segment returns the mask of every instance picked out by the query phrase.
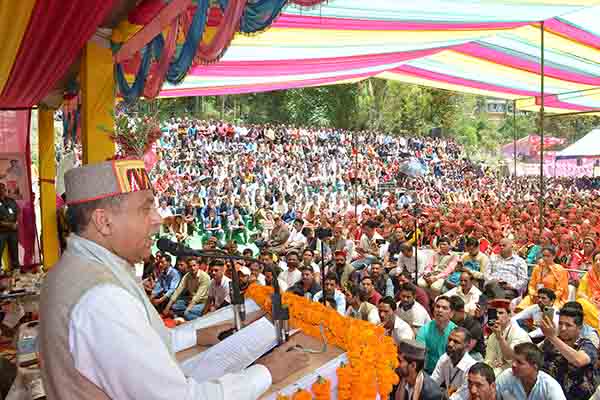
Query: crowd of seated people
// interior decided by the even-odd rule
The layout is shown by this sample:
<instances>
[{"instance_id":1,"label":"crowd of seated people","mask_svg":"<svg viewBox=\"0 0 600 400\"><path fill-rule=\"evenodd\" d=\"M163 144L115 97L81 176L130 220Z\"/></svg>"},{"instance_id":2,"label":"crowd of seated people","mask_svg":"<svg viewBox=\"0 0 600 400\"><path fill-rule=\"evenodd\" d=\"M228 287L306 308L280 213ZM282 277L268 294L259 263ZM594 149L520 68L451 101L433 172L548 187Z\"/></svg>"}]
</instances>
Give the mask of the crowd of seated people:
<instances>
[{"instance_id":1,"label":"crowd of seated people","mask_svg":"<svg viewBox=\"0 0 600 400\"><path fill-rule=\"evenodd\" d=\"M466 160L460 146L448 140L398 138L372 133L280 127L234 127L227 124L193 121L171 122L156 148L159 160L152 173L159 197L158 209L165 222L162 234L189 246L257 258L262 262L246 261L232 265L205 257L171 260L168 254L157 254L148 262L144 282L151 300L165 317L192 320L229 304L229 287L232 267L238 270L243 290L251 284L272 285L276 279L281 289L325 304L345 316L381 325L397 344L401 384L394 390L394 399L567 399L589 399L597 389L598 311L600 304L600 225L598 181L585 178L549 179L541 222L536 180L520 177L516 182L498 178L485 166ZM399 173L406 158L416 159L428 169L424 176L414 179Z\"/></svg>"}]
</instances>

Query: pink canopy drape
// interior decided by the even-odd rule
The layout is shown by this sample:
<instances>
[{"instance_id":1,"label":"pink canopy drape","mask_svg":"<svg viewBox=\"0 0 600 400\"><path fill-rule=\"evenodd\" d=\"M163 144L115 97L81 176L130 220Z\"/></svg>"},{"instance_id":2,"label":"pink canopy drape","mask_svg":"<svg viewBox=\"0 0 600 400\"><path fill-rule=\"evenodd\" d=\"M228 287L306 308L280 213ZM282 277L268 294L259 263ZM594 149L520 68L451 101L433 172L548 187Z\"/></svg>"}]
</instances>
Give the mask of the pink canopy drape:
<instances>
[{"instance_id":1,"label":"pink canopy drape","mask_svg":"<svg viewBox=\"0 0 600 400\"><path fill-rule=\"evenodd\" d=\"M34 204L34 196L32 188L30 143L29 138L31 111L0 111L0 160L17 159L23 173L21 180L18 184L22 199L17 200L20 210L18 221L19 231L19 258L21 265L26 267L39 264L40 258L39 242L37 234Z\"/></svg>"}]
</instances>

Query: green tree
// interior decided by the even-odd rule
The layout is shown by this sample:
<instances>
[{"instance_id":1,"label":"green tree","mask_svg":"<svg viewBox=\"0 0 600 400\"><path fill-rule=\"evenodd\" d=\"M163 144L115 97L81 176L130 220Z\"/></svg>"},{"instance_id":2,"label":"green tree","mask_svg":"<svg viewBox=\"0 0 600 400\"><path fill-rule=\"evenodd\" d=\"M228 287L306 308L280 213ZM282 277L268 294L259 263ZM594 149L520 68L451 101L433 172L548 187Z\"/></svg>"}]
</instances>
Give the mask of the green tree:
<instances>
[{"instance_id":1,"label":"green tree","mask_svg":"<svg viewBox=\"0 0 600 400\"><path fill-rule=\"evenodd\" d=\"M204 119L224 119L231 122L252 124L281 123L303 126L333 127L363 130L371 130L395 134L423 136L428 134L432 127L442 127L444 136L453 137L468 148L469 154L475 157L498 157L500 145L512 142L516 127L517 138L537 133L540 114L532 112L518 112L514 123L512 113L507 113L503 118L491 120L486 110L486 101L484 97L374 78L370 78L356 83L219 97L160 99L149 102L142 101L132 108L133 112L148 112L157 113L161 119L189 115ZM564 137L573 142L600 124L600 116L547 116L544 127L547 135Z\"/></svg>"},{"instance_id":2,"label":"green tree","mask_svg":"<svg viewBox=\"0 0 600 400\"><path fill-rule=\"evenodd\" d=\"M511 142L516 135L517 140L528 135L537 133L539 124L539 116L537 113L525 112L518 112L514 119L512 114L508 114L504 120L503 120L498 129L504 142Z\"/></svg>"},{"instance_id":3,"label":"green tree","mask_svg":"<svg viewBox=\"0 0 600 400\"><path fill-rule=\"evenodd\" d=\"M293 89L286 92L283 104L283 108L287 112L288 120L282 122L288 122L297 125L309 125L323 127L353 128L353 118L357 105L357 98L358 86L351 84L344 84L311 88Z\"/></svg>"}]
</instances>

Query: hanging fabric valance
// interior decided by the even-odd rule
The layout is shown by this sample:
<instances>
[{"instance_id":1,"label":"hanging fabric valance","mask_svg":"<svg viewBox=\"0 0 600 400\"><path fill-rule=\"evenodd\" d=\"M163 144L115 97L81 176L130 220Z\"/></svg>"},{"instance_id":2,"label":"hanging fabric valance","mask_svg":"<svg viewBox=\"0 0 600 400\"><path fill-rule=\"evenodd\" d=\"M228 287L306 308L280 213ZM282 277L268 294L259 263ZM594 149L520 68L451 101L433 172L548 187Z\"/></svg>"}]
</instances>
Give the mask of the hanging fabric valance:
<instances>
[{"instance_id":1,"label":"hanging fabric valance","mask_svg":"<svg viewBox=\"0 0 600 400\"><path fill-rule=\"evenodd\" d=\"M285 5L292 3L303 7L317 5L324 0L217 0L217 6L210 7L211 0L196 0L194 4L183 12L162 32L153 39L130 61L115 64L115 77L120 93L127 103L131 103L143 95L148 98L156 97L164 81L175 85L181 82L194 64L208 64L218 61L225 53L236 33L255 34L263 31L269 27L280 14ZM141 28L135 24L148 23L166 6L164 0L145 0L130 14L128 20L115 30L112 37L114 52L118 51L122 43L131 38ZM134 74L132 86L128 82L127 75ZM208 36L207 27L211 30Z\"/></svg>"}]
</instances>

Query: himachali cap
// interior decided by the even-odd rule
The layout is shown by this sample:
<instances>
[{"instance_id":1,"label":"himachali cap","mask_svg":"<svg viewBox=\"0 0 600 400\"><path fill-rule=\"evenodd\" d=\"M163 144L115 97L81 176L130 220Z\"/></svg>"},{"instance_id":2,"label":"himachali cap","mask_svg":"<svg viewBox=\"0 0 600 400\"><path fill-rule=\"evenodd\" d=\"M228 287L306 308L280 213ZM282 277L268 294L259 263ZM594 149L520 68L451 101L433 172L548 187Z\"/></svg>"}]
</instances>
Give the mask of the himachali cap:
<instances>
[{"instance_id":1,"label":"himachali cap","mask_svg":"<svg viewBox=\"0 0 600 400\"><path fill-rule=\"evenodd\" d=\"M152 185L145 168L143 160L133 159L124 159L120 160L112 160L71 169L65 173L65 185L67 201L68 205L83 203L110 197L122 194L148 190L153 190Z\"/></svg>"},{"instance_id":2,"label":"himachali cap","mask_svg":"<svg viewBox=\"0 0 600 400\"><path fill-rule=\"evenodd\" d=\"M426 352L426 347L421 343L414 340L409 340L405 339L400 341L399 346L399 351L407 358L411 360L424 360Z\"/></svg>"},{"instance_id":3,"label":"himachali cap","mask_svg":"<svg viewBox=\"0 0 600 400\"><path fill-rule=\"evenodd\" d=\"M489 302L489 306L490 308L501 309L505 309L510 310L510 307L511 301L507 299L495 299Z\"/></svg>"}]
</instances>

